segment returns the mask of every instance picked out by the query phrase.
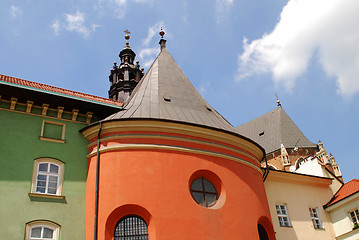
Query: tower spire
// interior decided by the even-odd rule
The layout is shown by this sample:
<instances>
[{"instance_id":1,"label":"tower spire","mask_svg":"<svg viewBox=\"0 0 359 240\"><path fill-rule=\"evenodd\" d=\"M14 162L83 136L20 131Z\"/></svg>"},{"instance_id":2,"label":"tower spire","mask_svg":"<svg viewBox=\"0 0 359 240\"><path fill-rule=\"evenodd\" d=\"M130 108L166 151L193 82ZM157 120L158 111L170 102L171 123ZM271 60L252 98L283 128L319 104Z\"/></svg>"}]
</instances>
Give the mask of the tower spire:
<instances>
[{"instance_id":1,"label":"tower spire","mask_svg":"<svg viewBox=\"0 0 359 240\"><path fill-rule=\"evenodd\" d=\"M142 69L141 69L138 61L134 65L134 61L136 54L131 48L129 44L130 32L126 29L124 32L126 33L125 38L126 42L125 46L119 55L121 62L118 67L115 61L113 68L110 73L109 80L111 84L109 92L109 98L123 102L125 102L131 94L133 90L144 74Z\"/></svg>"}]
</instances>

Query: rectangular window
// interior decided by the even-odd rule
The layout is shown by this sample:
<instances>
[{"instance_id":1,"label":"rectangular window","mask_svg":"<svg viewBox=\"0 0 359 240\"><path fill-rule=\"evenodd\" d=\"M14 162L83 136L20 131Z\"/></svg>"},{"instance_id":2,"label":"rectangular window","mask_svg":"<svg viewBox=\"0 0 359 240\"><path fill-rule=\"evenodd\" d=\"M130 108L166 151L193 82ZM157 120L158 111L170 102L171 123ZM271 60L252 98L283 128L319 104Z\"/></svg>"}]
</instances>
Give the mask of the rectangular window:
<instances>
[{"instance_id":1,"label":"rectangular window","mask_svg":"<svg viewBox=\"0 0 359 240\"><path fill-rule=\"evenodd\" d=\"M316 208L309 208L310 216L312 220L313 225L315 229L323 229L323 226L318 213L318 209Z\"/></svg>"},{"instance_id":2,"label":"rectangular window","mask_svg":"<svg viewBox=\"0 0 359 240\"><path fill-rule=\"evenodd\" d=\"M280 226L283 227L290 227L291 225L287 209L286 205L276 205L276 209Z\"/></svg>"},{"instance_id":3,"label":"rectangular window","mask_svg":"<svg viewBox=\"0 0 359 240\"><path fill-rule=\"evenodd\" d=\"M350 216L353 223L353 227L356 228L358 228L359 226L359 213L358 209L356 209L350 212L349 213Z\"/></svg>"},{"instance_id":4,"label":"rectangular window","mask_svg":"<svg viewBox=\"0 0 359 240\"><path fill-rule=\"evenodd\" d=\"M65 124L63 123L56 122L45 120L43 120L41 132L40 137L41 140L45 140L50 141L64 143L65 141Z\"/></svg>"}]
</instances>

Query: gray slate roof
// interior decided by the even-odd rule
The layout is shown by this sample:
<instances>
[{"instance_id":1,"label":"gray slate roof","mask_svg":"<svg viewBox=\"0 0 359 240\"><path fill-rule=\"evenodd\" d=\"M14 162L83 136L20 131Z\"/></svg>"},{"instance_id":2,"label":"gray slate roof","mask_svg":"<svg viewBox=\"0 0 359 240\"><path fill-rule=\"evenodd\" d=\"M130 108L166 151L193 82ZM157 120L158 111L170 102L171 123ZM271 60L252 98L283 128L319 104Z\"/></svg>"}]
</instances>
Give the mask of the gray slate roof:
<instances>
[{"instance_id":1,"label":"gray slate roof","mask_svg":"<svg viewBox=\"0 0 359 240\"><path fill-rule=\"evenodd\" d=\"M281 143L287 148L292 148L296 147L301 148L312 148L317 147L315 144L309 141L287 114L280 106L278 108L267 113L255 119L236 128L237 132L242 135L247 137L258 143L265 149L267 154L275 151L280 149Z\"/></svg>"},{"instance_id":2,"label":"gray slate roof","mask_svg":"<svg viewBox=\"0 0 359 240\"><path fill-rule=\"evenodd\" d=\"M176 63L166 48L163 48L157 58L134 90L131 96L125 104L123 110L108 117L104 120L129 119L158 119L183 122L193 124L206 126L233 132L236 132L233 126L226 120L206 102L190 82L180 68Z\"/></svg>"}]
</instances>

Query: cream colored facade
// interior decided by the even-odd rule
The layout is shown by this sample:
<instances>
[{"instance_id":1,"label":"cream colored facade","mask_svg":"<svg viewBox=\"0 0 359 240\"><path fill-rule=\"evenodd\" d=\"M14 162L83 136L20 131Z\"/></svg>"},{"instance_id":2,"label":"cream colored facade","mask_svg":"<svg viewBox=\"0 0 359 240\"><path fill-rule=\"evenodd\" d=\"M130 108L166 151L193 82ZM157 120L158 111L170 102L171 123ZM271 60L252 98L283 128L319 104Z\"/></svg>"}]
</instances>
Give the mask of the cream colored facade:
<instances>
[{"instance_id":1,"label":"cream colored facade","mask_svg":"<svg viewBox=\"0 0 359 240\"><path fill-rule=\"evenodd\" d=\"M322 177L332 178L333 180L330 186L330 188L332 192L332 194L335 194L340 188L343 184L335 175L326 168L326 165L320 164L317 157L313 157L311 156L304 159L300 159L301 161L297 160L297 161L293 167L294 167L293 172L299 173L301 174L305 174ZM332 166L328 163L327 162L328 168Z\"/></svg>"},{"instance_id":2,"label":"cream colored facade","mask_svg":"<svg viewBox=\"0 0 359 240\"><path fill-rule=\"evenodd\" d=\"M359 240L359 228L353 229L353 224L349 215L349 212L359 208L359 191L353 195L346 198L326 208L326 211L330 213L337 240Z\"/></svg>"},{"instance_id":3,"label":"cream colored facade","mask_svg":"<svg viewBox=\"0 0 359 240\"><path fill-rule=\"evenodd\" d=\"M332 197L330 186L332 179L328 178L313 176L274 170L271 169L265 182L265 186L273 224L277 240L293 240L297 239L304 240L312 240L317 239L324 240L335 239L335 233L331 222L330 215L323 209L323 205L327 203ZM291 227L282 227L280 226L276 209L276 205L285 205L287 209ZM309 208L313 208L317 209L323 228L315 229L310 215Z\"/></svg>"}]
</instances>

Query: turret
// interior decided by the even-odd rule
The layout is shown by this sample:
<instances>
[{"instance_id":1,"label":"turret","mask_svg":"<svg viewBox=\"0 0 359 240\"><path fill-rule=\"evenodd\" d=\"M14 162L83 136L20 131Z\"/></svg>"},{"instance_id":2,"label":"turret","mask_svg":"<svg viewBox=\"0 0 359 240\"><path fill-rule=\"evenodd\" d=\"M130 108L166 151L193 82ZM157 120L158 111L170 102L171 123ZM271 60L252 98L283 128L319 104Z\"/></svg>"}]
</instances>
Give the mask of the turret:
<instances>
[{"instance_id":1,"label":"turret","mask_svg":"<svg viewBox=\"0 0 359 240\"><path fill-rule=\"evenodd\" d=\"M111 85L109 92L109 98L115 100L119 101L124 102L128 99L134 89L144 74L143 71L143 67L141 70L138 60L135 65L134 62L136 54L130 47L129 43L130 35L129 37L130 32L126 29L125 34L126 44L122 51L120 52L119 57L121 62L118 67L116 61L110 74L109 79Z\"/></svg>"}]
</instances>

